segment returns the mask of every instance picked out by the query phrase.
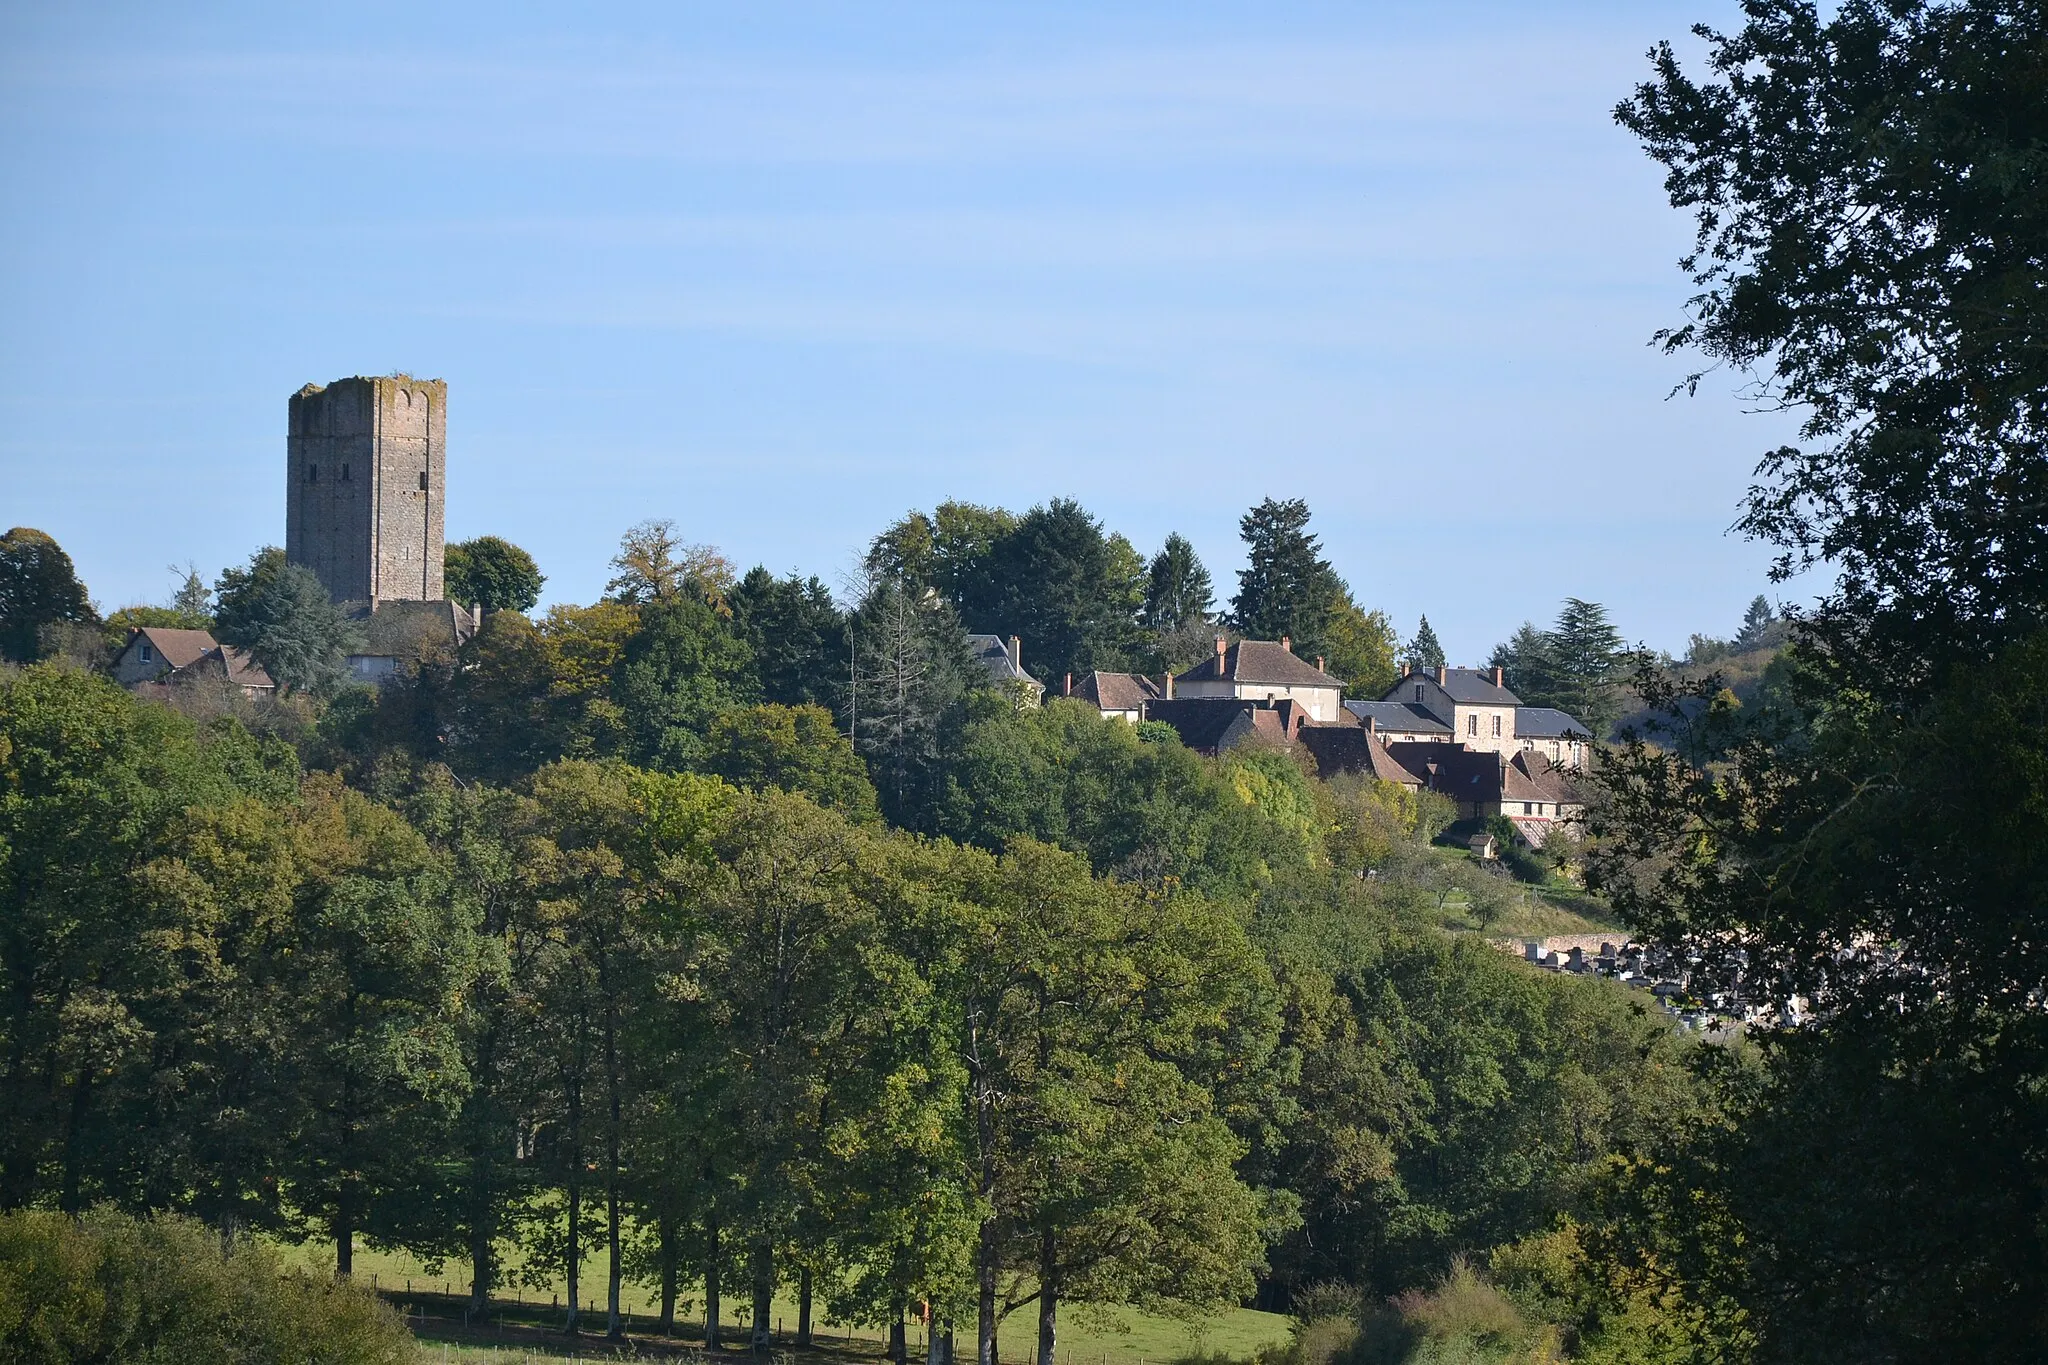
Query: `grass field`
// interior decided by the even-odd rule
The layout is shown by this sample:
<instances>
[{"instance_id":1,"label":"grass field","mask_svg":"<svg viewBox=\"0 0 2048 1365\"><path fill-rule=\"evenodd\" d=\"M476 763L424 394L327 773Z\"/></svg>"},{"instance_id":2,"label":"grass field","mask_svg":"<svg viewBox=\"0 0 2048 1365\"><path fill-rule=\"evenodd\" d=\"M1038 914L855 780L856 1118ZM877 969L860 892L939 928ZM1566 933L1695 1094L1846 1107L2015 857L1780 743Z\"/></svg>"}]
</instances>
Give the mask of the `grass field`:
<instances>
[{"instance_id":1,"label":"grass field","mask_svg":"<svg viewBox=\"0 0 2048 1365\"><path fill-rule=\"evenodd\" d=\"M463 1324L469 1281L464 1267L451 1263L438 1271L406 1253L357 1247L354 1276L398 1305L427 1346L427 1360L511 1362L560 1358L611 1359L618 1351L603 1343L605 1275L603 1257L593 1258L579 1288L586 1304L584 1324L598 1334L572 1347L559 1336L565 1287L558 1277L546 1290L509 1291L496 1301L492 1325ZM1060 1314L1060 1365L1156 1365L1198 1353L1244 1360L1288 1338L1289 1318L1240 1307L1191 1322L1120 1308L1070 1305ZM678 1310L679 1341L670 1344L649 1336L658 1307L657 1297L629 1281L622 1288L622 1305L637 1358L661 1358L679 1352L702 1357L701 1293L694 1285L684 1288ZM883 1354L884 1330L820 1322L813 1337L821 1349L801 1359L864 1365ZM1027 1307L1004 1323L1001 1357L1010 1363L1031 1359L1035 1346L1036 1317ZM287 1261L323 1275L332 1271L332 1246L313 1243L280 1248ZM734 1329L747 1318L744 1294L727 1297L722 1310L729 1343L746 1339ZM778 1330L794 1328L796 1308L793 1298L777 1297ZM912 1362L923 1360L924 1339L918 1324L911 1324ZM971 1353L972 1325L960 1325ZM505 1335L505 1345L492 1344L493 1332Z\"/></svg>"}]
</instances>

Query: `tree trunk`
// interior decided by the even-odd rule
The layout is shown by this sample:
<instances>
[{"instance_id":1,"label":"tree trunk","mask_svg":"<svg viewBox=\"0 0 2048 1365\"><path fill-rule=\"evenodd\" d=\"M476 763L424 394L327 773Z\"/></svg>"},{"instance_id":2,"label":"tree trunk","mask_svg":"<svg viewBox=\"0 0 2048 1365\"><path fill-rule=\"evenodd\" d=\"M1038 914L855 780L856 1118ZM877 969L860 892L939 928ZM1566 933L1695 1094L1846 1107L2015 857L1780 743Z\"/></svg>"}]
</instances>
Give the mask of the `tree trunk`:
<instances>
[{"instance_id":1,"label":"tree trunk","mask_svg":"<svg viewBox=\"0 0 2048 1365\"><path fill-rule=\"evenodd\" d=\"M945 1321L945 1327L943 1341L943 1352L941 1365L955 1365L956 1358L955 1349L955 1329L953 1320L949 1317Z\"/></svg>"},{"instance_id":2,"label":"tree trunk","mask_svg":"<svg viewBox=\"0 0 2048 1365\"><path fill-rule=\"evenodd\" d=\"M607 1337L622 1341L624 1334L621 1306L622 1269L621 1260L621 1217L619 1187L622 1110L622 1081L619 1073L616 1020L609 1011L606 1016L605 1039L608 1098L607 1168L607 1236L608 1258L607 1291Z\"/></svg>"},{"instance_id":3,"label":"tree trunk","mask_svg":"<svg viewBox=\"0 0 2048 1365\"><path fill-rule=\"evenodd\" d=\"M774 1282L772 1244L765 1239L759 1239L754 1244L751 1257L752 1287L752 1320L749 1345L756 1351L767 1351L772 1345L772 1301Z\"/></svg>"},{"instance_id":4,"label":"tree trunk","mask_svg":"<svg viewBox=\"0 0 2048 1365\"><path fill-rule=\"evenodd\" d=\"M710 1350L722 1350L720 1325L721 1293L721 1234L716 1206L707 1215L707 1230L708 1252L705 1273L705 1349Z\"/></svg>"},{"instance_id":5,"label":"tree trunk","mask_svg":"<svg viewBox=\"0 0 2048 1365\"><path fill-rule=\"evenodd\" d=\"M1055 1365L1058 1284L1055 1236L1049 1227L1042 1231L1039 1253L1038 1365Z\"/></svg>"},{"instance_id":6,"label":"tree trunk","mask_svg":"<svg viewBox=\"0 0 2048 1365\"><path fill-rule=\"evenodd\" d=\"M907 1365L907 1340L904 1305L899 1301L895 1306L889 1330L887 1356L895 1365Z\"/></svg>"},{"instance_id":7,"label":"tree trunk","mask_svg":"<svg viewBox=\"0 0 2048 1365\"><path fill-rule=\"evenodd\" d=\"M579 1332L580 1294L580 1182L574 1173L580 1166L580 1153L575 1153L572 1146L572 1172L568 1185L568 1232L565 1257L566 1284L569 1301L565 1332L573 1336Z\"/></svg>"},{"instance_id":8,"label":"tree trunk","mask_svg":"<svg viewBox=\"0 0 2048 1365\"><path fill-rule=\"evenodd\" d=\"M470 1299L472 1314L479 1318L488 1311L489 1299L496 1284L495 1249L487 1227L479 1220L472 1223L471 1250L472 1272L472 1285Z\"/></svg>"},{"instance_id":9,"label":"tree trunk","mask_svg":"<svg viewBox=\"0 0 2048 1365\"><path fill-rule=\"evenodd\" d=\"M808 1349L812 1343L812 1306L813 1284L811 1267L805 1266L800 1270L798 1312L795 1347L799 1349Z\"/></svg>"},{"instance_id":10,"label":"tree trunk","mask_svg":"<svg viewBox=\"0 0 2048 1365\"><path fill-rule=\"evenodd\" d=\"M352 1278L353 1229L347 1197L344 1191L337 1193L336 1213L332 1227L332 1232L336 1247L336 1273L338 1278L347 1279Z\"/></svg>"},{"instance_id":11,"label":"tree trunk","mask_svg":"<svg viewBox=\"0 0 2048 1365\"><path fill-rule=\"evenodd\" d=\"M59 1206L62 1212L75 1216L82 1211L81 1189L82 1175L79 1151L87 1121L91 1083L90 1072L82 1068L71 1089L71 1100L64 1135Z\"/></svg>"},{"instance_id":12,"label":"tree trunk","mask_svg":"<svg viewBox=\"0 0 2048 1365\"><path fill-rule=\"evenodd\" d=\"M997 1323L996 1304L997 1271L995 1222L991 1217L981 1223L977 1253L978 1320L977 1325L978 1365L998 1365L996 1342Z\"/></svg>"},{"instance_id":13,"label":"tree trunk","mask_svg":"<svg viewBox=\"0 0 2048 1365\"><path fill-rule=\"evenodd\" d=\"M658 1330L663 1337L673 1335L678 1273L675 1220L672 1214L662 1214L658 1221L661 1306Z\"/></svg>"}]
</instances>

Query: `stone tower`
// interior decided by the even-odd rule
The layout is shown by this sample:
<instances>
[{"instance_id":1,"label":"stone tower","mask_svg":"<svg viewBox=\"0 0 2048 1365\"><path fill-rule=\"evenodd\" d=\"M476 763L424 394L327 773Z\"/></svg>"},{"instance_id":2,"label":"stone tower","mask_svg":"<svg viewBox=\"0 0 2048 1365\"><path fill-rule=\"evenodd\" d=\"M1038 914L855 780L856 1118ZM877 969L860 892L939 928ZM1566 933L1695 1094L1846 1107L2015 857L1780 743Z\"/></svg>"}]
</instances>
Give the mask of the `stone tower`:
<instances>
[{"instance_id":1,"label":"stone tower","mask_svg":"<svg viewBox=\"0 0 2048 1365\"><path fill-rule=\"evenodd\" d=\"M443 598L446 382L400 375L344 378L324 386L309 384L289 399L286 558L313 570L336 601L368 603Z\"/></svg>"}]
</instances>

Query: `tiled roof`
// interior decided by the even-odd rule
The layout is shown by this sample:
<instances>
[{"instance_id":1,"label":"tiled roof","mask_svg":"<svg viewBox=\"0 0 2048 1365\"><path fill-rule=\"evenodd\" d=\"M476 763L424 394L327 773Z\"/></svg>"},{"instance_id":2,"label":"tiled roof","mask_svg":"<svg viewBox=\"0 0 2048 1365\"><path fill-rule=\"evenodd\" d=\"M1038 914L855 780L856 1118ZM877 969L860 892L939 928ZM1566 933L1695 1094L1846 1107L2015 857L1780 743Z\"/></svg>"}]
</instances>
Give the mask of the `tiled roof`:
<instances>
[{"instance_id":1,"label":"tiled roof","mask_svg":"<svg viewBox=\"0 0 2048 1365\"><path fill-rule=\"evenodd\" d=\"M1342 682L1295 655L1278 642L1241 641L1229 646L1224 653L1211 655L1176 678L1177 682L1227 681L1256 684L1342 688Z\"/></svg>"},{"instance_id":2,"label":"tiled roof","mask_svg":"<svg viewBox=\"0 0 2048 1365\"><path fill-rule=\"evenodd\" d=\"M1519 698L1504 686L1495 686L1492 669L1450 668L1443 671L1441 682L1436 671L1427 670L1405 676L1383 693L1382 700L1392 701L1419 680L1436 683L1456 702L1473 705L1519 706Z\"/></svg>"},{"instance_id":3,"label":"tiled roof","mask_svg":"<svg viewBox=\"0 0 2048 1365\"><path fill-rule=\"evenodd\" d=\"M1258 709L1252 703L1231 698L1201 698L1152 701L1146 706L1146 719L1166 723L1174 729L1188 748L1200 751L1214 751L1232 725L1248 713Z\"/></svg>"},{"instance_id":4,"label":"tiled roof","mask_svg":"<svg viewBox=\"0 0 2048 1365\"><path fill-rule=\"evenodd\" d=\"M218 648L218 643L208 631L157 627L139 627L136 633L152 646L159 658L173 670L186 668Z\"/></svg>"},{"instance_id":5,"label":"tiled roof","mask_svg":"<svg viewBox=\"0 0 2048 1365\"><path fill-rule=\"evenodd\" d=\"M1431 789L1461 802L1517 801L1577 804L1582 800L1561 772L1553 768L1547 759L1522 750L1510 757L1494 752L1432 742L1397 742L1388 747L1391 754Z\"/></svg>"},{"instance_id":6,"label":"tiled roof","mask_svg":"<svg viewBox=\"0 0 2048 1365\"><path fill-rule=\"evenodd\" d=\"M1105 711L1140 711L1147 702L1163 699L1160 686L1146 675L1095 671L1086 675L1076 686L1072 695Z\"/></svg>"},{"instance_id":7,"label":"tiled roof","mask_svg":"<svg viewBox=\"0 0 2048 1365\"><path fill-rule=\"evenodd\" d=\"M271 676L243 651L233 646L221 646L220 651L230 681L245 688L275 688L275 683Z\"/></svg>"},{"instance_id":8,"label":"tiled roof","mask_svg":"<svg viewBox=\"0 0 2048 1365\"><path fill-rule=\"evenodd\" d=\"M1591 740L1589 729L1565 712L1552 708L1523 706L1517 709L1515 720L1515 732L1518 737L1543 738L1562 738L1573 737Z\"/></svg>"},{"instance_id":9,"label":"tiled roof","mask_svg":"<svg viewBox=\"0 0 2048 1365\"><path fill-rule=\"evenodd\" d=\"M370 613L357 612L365 643L356 653L358 657L417 658L424 646L433 645L452 650L466 642L472 632L469 610L445 600L381 600Z\"/></svg>"},{"instance_id":10,"label":"tiled roof","mask_svg":"<svg viewBox=\"0 0 2048 1365\"><path fill-rule=\"evenodd\" d=\"M1315 758L1319 774L1326 779L1348 773L1365 773L1381 780L1397 782L1409 786L1420 785L1420 779L1397 761L1385 746L1361 726L1338 725L1304 726L1298 733L1297 739Z\"/></svg>"},{"instance_id":11,"label":"tiled roof","mask_svg":"<svg viewBox=\"0 0 2048 1365\"><path fill-rule=\"evenodd\" d=\"M1365 701L1347 700L1342 705L1361 722L1374 721L1379 732L1392 734L1409 733L1449 734L1451 726L1424 708L1411 703L1392 701Z\"/></svg>"}]
</instances>

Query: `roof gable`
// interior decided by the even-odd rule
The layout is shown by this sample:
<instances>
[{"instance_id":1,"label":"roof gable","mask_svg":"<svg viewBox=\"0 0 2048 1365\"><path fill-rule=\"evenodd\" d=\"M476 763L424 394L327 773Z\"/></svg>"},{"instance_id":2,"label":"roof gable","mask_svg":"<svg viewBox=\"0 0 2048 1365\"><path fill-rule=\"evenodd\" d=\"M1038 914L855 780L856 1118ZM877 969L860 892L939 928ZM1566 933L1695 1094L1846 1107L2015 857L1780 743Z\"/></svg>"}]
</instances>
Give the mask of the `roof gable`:
<instances>
[{"instance_id":1,"label":"roof gable","mask_svg":"<svg viewBox=\"0 0 2048 1365\"><path fill-rule=\"evenodd\" d=\"M209 631L147 626L136 628L130 646L138 639L148 642L160 660L175 670L189 667L219 647Z\"/></svg>"},{"instance_id":2,"label":"roof gable","mask_svg":"<svg viewBox=\"0 0 2048 1365\"><path fill-rule=\"evenodd\" d=\"M1245 640L1231 644L1222 652L1211 656L1176 677L1177 682L1225 681L1257 685L1320 687L1341 690L1342 682L1292 653L1291 649L1278 642Z\"/></svg>"}]
</instances>

